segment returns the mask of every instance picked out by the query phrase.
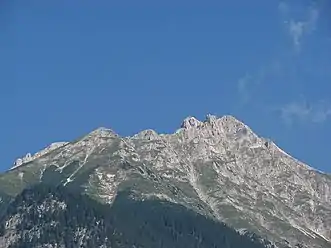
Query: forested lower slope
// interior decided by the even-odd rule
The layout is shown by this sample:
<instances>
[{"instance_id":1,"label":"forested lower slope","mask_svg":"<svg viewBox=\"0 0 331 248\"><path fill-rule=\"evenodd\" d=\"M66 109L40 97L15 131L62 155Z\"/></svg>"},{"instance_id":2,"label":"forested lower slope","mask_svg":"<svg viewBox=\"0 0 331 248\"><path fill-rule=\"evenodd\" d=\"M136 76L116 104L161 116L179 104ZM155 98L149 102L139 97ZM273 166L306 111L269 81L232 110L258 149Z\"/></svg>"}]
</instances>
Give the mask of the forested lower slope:
<instances>
[{"instance_id":1,"label":"forested lower slope","mask_svg":"<svg viewBox=\"0 0 331 248\"><path fill-rule=\"evenodd\" d=\"M112 206L101 204L83 195L70 193L64 187L52 187L41 184L32 188L24 190L8 207L6 211L1 217L0 247L17 248L56 247L76 248L81 247L110 247L114 248L141 247L165 248L190 247L209 248L213 247L224 248L266 248L256 237L249 235L241 235L224 224L214 221L176 204L158 200L141 200L135 199L134 193L126 192L119 193Z\"/></svg>"}]
</instances>

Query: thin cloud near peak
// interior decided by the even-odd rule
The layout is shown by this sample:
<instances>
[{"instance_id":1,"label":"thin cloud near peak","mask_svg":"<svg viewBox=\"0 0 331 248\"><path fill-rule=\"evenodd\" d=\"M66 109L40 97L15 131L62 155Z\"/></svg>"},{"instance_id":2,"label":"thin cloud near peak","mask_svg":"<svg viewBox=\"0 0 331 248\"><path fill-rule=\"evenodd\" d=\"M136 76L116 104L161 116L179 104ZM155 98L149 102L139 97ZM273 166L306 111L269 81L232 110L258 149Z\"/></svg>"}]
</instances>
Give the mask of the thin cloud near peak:
<instances>
[{"instance_id":1,"label":"thin cloud near peak","mask_svg":"<svg viewBox=\"0 0 331 248\"><path fill-rule=\"evenodd\" d=\"M286 124L291 124L298 121L300 122L321 123L327 121L331 115L331 105L329 102L322 100L313 103L303 100L299 101L294 101L287 104L280 108L280 113L281 117Z\"/></svg>"}]
</instances>

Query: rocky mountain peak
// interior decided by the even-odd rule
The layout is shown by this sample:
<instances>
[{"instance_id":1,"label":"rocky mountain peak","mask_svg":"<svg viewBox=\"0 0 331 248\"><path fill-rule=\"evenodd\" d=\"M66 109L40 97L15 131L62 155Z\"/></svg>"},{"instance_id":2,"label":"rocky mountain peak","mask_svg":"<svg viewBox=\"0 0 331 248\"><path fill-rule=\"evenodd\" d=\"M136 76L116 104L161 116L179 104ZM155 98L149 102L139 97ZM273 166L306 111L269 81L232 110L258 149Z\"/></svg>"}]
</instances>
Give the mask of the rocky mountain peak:
<instances>
[{"instance_id":1,"label":"rocky mountain peak","mask_svg":"<svg viewBox=\"0 0 331 248\"><path fill-rule=\"evenodd\" d=\"M218 117L218 122L223 126L228 126L229 128L236 129L240 128L247 127L244 123L233 116L229 115L225 115L219 118Z\"/></svg>"},{"instance_id":2,"label":"rocky mountain peak","mask_svg":"<svg viewBox=\"0 0 331 248\"><path fill-rule=\"evenodd\" d=\"M136 139L141 139L154 140L159 139L159 136L157 132L151 129L146 129L148 130L144 130L136 134L131 138Z\"/></svg>"},{"instance_id":3,"label":"rocky mountain peak","mask_svg":"<svg viewBox=\"0 0 331 248\"><path fill-rule=\"evenodd\" d=\"M89 137L93 136L96 137L104 138L111 137L116 137L120 136L111 129L103 127L100 127L96 129L87 135Z\"/></svg>"},{"instance_id":4,"label":"rocky mountain peak","mask_svg":"<svg viewBox=\"0 0 331 248\"><path fill-rule=\"evenodd\" d=\"M199 132L193 132L196 133L203 133L206 131L210 132L214 134L216 133L219 135L224 134L222 135L235 134L242 130L244 134L253 134L253 136L256 136L250 128L242 122L237 119L233 116L229 115L225 115L220 117L216 116L217 115L208 114L203 122L194 117L190 116L184 119L181 126L181 129L193 131L190 129L194 129Z\"/></svg>"},{"instance_id":5,"label":"rocky mountain peak","mask_svg":"<svg viewBox=\"0 0 331 248\"><path fill-rule=\"evenodd\" d=\"M181 128L187 129L191 128L195 128L200 127L203 123L195 118L196 117L190 116L186 118L182 121Z\"/></svg>"}]
</instances>

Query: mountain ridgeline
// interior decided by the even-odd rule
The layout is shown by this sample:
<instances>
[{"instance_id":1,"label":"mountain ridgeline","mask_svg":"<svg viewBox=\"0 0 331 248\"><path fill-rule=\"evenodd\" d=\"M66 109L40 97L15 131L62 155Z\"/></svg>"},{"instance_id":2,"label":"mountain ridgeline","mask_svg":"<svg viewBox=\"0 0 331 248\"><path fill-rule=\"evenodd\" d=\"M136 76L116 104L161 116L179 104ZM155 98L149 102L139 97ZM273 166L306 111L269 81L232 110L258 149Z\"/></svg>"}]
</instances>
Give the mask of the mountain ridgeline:
<instances>
[{"instance_id":1,"label":"mountain ridgeline","mask_svg":"<svg viewBox=\"0 0 331 248\"><path fill-rule=\"evenodd\" d=\"M269 140L256 135L248 126L231 116L217 117L209 114L204 122L188 116L174 134L159 134L152 130L145 130L131 137L121 137L110 129L100 128L72 142L58 142L35 154L17 160L11 169L0 175L0 248L35 247L61 248L70 247L119 247L161 247L262 248L331 248L331 176L316 170L290 156Z\"/></svg>"}]
</instances>

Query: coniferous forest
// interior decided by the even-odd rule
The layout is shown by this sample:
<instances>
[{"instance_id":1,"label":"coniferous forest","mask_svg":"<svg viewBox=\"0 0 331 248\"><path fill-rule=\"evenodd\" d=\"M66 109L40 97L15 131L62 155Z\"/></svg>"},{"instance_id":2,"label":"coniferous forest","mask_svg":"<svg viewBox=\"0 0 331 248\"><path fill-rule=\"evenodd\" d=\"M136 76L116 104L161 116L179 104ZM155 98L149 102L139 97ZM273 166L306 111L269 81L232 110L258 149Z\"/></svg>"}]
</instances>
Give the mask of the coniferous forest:
<instances>
[{"instance_id":1,"label":"coniferous forest","mask_svg":"<svg viewBox=\"0 0 331 248\"><path fill-rule=\"evenodd\" d=\"M112 206L101 204L81 194L73 194L61 187L54 187L43 185L38 185L32 188L24 190L8 207L1 217L0 236L8 235L9 230L5 225L15 216L19 216L20 220L16 227L16 234L19 238L10 247L15 248L58 247L75 248L82 247L143 248L177 248L264 248L267 244L261 244L257 237L241 235L231 228L222 223L216 222L179 205L158 200L136 200L127 192L119 193Z\"/></svg>"}]
</instances>

